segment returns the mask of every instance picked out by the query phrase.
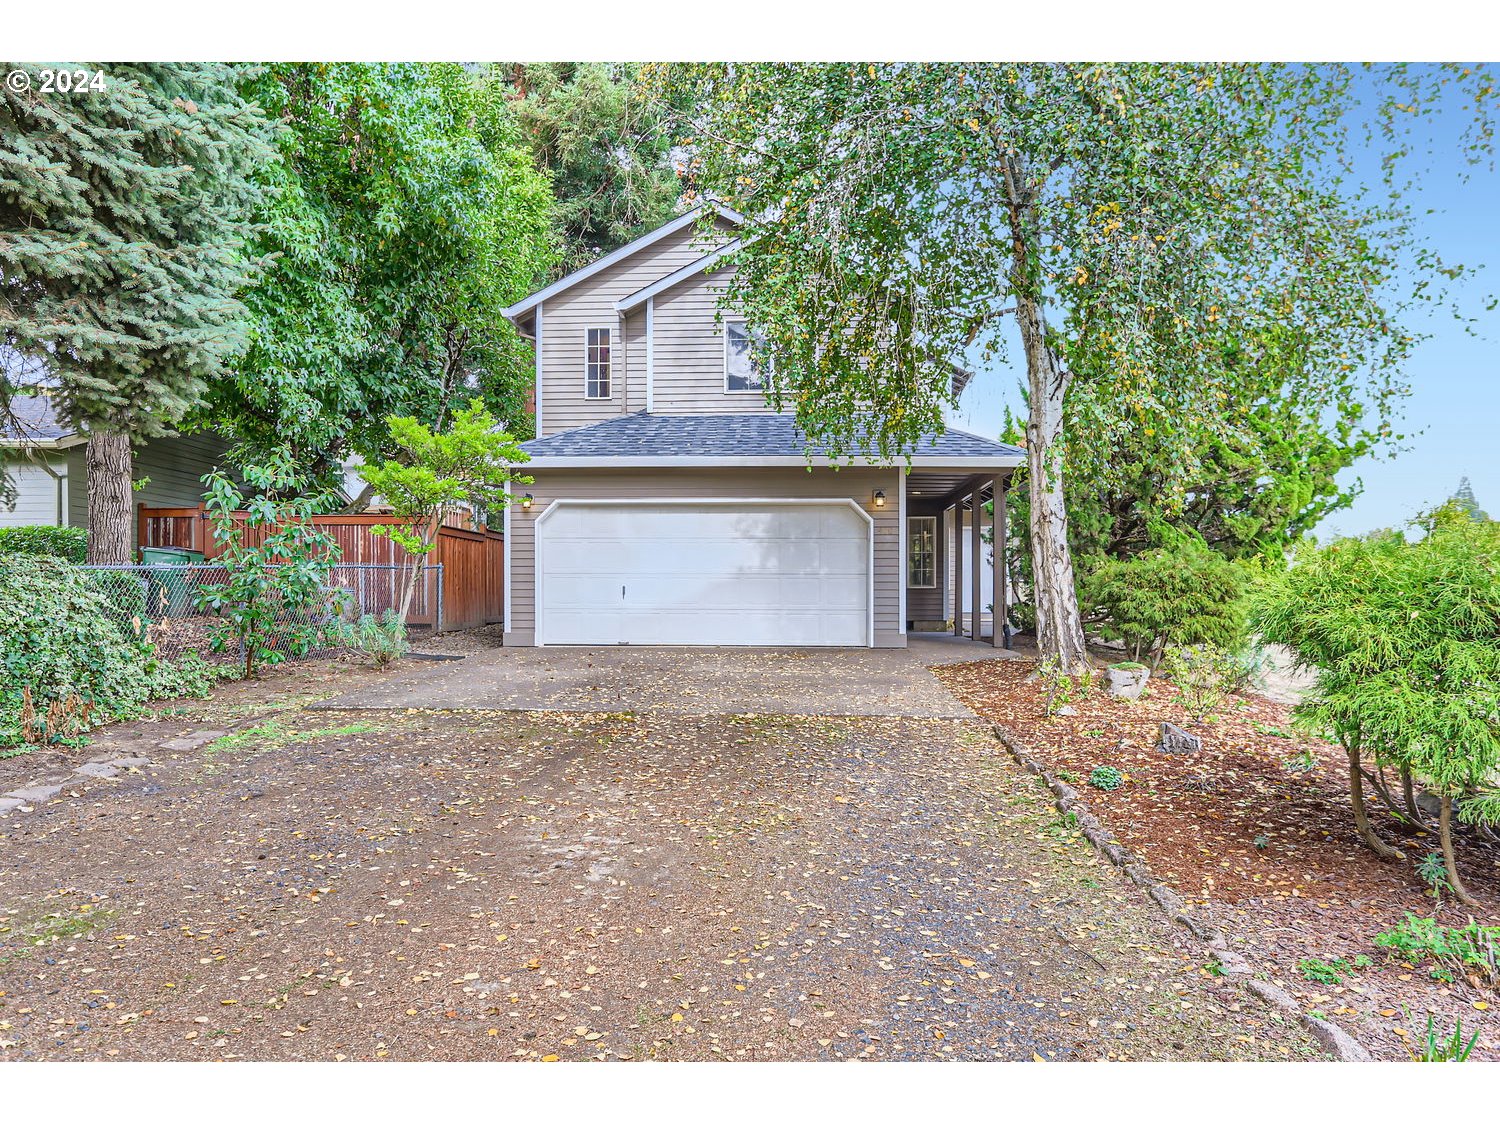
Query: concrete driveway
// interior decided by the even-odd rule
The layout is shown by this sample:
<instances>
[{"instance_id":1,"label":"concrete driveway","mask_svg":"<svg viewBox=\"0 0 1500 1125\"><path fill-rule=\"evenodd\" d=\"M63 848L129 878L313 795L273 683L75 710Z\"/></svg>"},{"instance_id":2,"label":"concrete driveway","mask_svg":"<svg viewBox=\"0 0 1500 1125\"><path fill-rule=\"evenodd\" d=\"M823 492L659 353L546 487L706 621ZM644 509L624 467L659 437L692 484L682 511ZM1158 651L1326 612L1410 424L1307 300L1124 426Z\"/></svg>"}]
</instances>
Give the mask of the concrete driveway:
<instances>
[{"instance_id":1,"label":"concrete driveway","mask_svg":"<svg viewBox=\"0 0 1500 1125\"><path fill-rule=\"evenodd\" d=\"M936 635L914 638L907 649L810 649L605 647L497 648L474 652L455 662L409 662L388 678L319 704L320 709L426 709L589 712L661 712L704 715L747 714L969 718L974 714L926 670L929 665L973 660L1014 658L1012 653L963 639Z\"/></svg>"}]
</instances>

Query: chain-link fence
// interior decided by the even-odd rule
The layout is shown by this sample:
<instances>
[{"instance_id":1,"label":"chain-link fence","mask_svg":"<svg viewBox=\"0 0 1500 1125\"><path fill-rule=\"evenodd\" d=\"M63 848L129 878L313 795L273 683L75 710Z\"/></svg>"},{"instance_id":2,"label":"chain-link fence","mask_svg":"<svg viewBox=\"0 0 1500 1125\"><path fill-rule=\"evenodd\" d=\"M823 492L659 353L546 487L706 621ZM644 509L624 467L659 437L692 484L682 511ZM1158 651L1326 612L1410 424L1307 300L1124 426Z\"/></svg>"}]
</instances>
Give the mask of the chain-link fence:
<instances>
[{"instance_id":1,"label":"chain-link fence","mask_svg":"<svg viewBox=\"0 0 1500 1125\"><path fill-rule=\"evenodd\" d=\"M162 657L171 660L191 651L211 662L237 662L244 656L237 642L226 634L226 623L220 615L200 607L199 592L229 583L228 571L222 565L203 563L84 567L112 608L114 620L124 633L151 642ZM274 622L265 638L267 647L295 657L294 637L305 636L309 627L327 642L312 652L326 652L338 622L399 609L411 568L402 565L338 564L333 567L323 596L310 608L277 607ZM442 630L443 567L438 564L426 567L407 619L408 624Z\"/></svg>"}]
</instances>

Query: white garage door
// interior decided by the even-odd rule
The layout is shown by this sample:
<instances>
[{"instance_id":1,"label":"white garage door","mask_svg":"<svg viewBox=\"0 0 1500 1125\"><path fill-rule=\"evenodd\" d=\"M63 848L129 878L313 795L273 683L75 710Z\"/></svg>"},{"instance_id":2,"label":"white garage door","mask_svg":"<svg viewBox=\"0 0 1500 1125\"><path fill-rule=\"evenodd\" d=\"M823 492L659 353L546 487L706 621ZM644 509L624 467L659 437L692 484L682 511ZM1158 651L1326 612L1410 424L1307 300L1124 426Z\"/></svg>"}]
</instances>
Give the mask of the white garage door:
<instances>
[{"instance_id":1,"label":"white garage door","mask_svg":"<svg viewBox=\"0 0 1500 1125\"><path fill-rule=\"evenodd\" d=\"M870 522L866 515L847 501L692 503L648 502L606 504L564 501L544 513L537 525L538 644L601 644L867 646L870 638Z\"/></svg>"}]
</instances>

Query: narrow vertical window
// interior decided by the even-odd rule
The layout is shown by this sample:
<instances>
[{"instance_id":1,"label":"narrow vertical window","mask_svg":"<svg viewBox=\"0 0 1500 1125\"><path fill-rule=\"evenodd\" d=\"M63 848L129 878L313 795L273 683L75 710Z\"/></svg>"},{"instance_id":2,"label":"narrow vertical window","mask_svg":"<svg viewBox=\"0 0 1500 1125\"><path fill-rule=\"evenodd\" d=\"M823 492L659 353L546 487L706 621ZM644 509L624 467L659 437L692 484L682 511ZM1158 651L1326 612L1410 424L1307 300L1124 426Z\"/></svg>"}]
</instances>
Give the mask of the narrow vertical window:
<instances>
[{"instance_id":1,"label":"narrow vertical window","mask_svg":"<svg viewBox=\"0 0 1500 1125\"><path fill-rule=\"evenodd\" d=\"M586 398L609 398L611 393L611 330L607 328L588 328L586 332Z\"/></svg>"},{"instance_id":2,"label":"narrow vertical window","mask_svg":"<svg viewBox=\"0 0 1500 1125\"><path fill-rule=\"evenodd\" d=\"M907 518L907 550L908 588L934 588L936 584L936 516L919 516Z\"/></svg>"}]
</instances>

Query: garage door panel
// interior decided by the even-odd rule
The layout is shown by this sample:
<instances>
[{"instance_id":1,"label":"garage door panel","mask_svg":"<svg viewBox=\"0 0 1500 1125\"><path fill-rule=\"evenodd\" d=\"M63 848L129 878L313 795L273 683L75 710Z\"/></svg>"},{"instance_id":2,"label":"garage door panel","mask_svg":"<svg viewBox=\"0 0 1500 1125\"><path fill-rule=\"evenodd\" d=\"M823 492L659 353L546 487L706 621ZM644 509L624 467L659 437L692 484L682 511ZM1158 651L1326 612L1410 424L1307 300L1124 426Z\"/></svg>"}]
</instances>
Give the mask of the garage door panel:
<instances>
[{"instance_id":1,"label":"garage door panel","mask_svg":"<svg viewBox=\"0 0 1500 1125\"><path fill-rule=\"evenodd\" d=\"M869 523L848 504L652 504L562 503L538 527L539 606L542 610L539 644L867 645L869 629Z\"/></svg>"}]
</instances>

